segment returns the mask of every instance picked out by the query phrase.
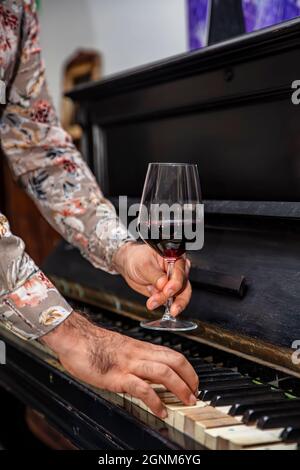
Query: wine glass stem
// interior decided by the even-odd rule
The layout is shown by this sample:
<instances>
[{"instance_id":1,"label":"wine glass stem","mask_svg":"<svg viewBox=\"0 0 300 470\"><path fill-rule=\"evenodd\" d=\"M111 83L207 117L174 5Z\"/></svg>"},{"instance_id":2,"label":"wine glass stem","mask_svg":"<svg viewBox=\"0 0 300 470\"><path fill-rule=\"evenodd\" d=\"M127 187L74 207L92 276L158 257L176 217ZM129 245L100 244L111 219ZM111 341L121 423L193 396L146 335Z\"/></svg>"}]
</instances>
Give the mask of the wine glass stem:
<instances>
[{"instance_id":1,"label":"wine glass stem","mask_svg":"<svg viewBox=\"0 0 300 470\"><path fill-rule=\"evenodd\" d=\"M173 297L171 297L167 299L166 306L164 314L162 318L162 321L175 321L177 320L173 317L172 317L170 312L173 301ZM167 264L167 275L168 281L170 280L173 274L174 267L175 261L169 261L168 259Z\"/></svg>"}]
</instances>

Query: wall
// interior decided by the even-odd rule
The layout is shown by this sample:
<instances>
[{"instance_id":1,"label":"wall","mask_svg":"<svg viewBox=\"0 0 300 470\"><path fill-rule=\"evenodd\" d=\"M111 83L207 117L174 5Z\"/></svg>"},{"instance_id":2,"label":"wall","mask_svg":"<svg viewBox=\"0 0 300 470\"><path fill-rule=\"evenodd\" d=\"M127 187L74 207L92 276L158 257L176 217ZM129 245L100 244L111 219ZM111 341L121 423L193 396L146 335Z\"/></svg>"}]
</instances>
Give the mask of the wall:
<instances>
[{"instance_id":1,"label":"wall","mask_svg":"<svg viewBox=\"0 0 300 470\"><path fill-rule=\"evenodd\" d=\"M186 10L186 0L42 0L40 13L41 31L41 41L43 49L43 55L46 62L49 85L56 107L58 107L60 94L61 68L64 60L72 54L78 47L97 48L103 55L104 75L111 74L186 51L188 46Z\"/></svg>"}]
</instances>

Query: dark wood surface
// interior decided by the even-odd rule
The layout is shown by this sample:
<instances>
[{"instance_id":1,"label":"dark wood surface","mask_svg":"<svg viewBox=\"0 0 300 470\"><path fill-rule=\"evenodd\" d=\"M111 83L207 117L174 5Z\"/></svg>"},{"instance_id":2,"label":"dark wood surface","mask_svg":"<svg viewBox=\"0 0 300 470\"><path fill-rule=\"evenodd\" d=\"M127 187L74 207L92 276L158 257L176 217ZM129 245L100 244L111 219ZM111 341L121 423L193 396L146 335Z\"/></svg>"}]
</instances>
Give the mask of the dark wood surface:
<instances>
[{"instance_id":1,"label":"dark wood surface","mask_svg":"<svg viewBox=\"0 0 300 470\"><path fill-rule=\"evenodd\" d=\"M60 239L58 233L50 226L37 209L35 205L25 192L18 185L13 178L4 156L0 154L0 170L2 182L0 197L2 196L2 200L0 199L1 209L8 219L10 223L12 232L22 238L26 245L26 250L38 265L41 265L45 259L54 248Z\"/></svg>"}]
</instances>

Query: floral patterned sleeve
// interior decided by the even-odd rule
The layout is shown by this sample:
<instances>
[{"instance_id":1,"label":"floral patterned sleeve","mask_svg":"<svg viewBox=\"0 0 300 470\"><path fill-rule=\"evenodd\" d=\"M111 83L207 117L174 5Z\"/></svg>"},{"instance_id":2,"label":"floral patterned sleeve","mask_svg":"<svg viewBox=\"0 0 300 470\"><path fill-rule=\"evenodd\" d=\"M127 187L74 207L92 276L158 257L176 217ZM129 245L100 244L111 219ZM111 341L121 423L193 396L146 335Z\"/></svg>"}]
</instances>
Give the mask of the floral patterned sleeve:
<instances>
[{"instance_id":1,"label":"floral patterned sleeve","mask_svg":"<svg viewBox=\"0 0 300 470\"><path fill-rule=\"evenodd\" d=\"M113 273L112 260L114 254L120 246L130 239L127 230L120 224L113 207L103 196L91 172L72 143L68 134L61 128L48 93L44 66L42 62L38 36L38 24L34 0L19 0L22 7L22 18L8 10L5 14L5 33L7 37L7 43L20 42L17 34L18 22L22 25L21 38L21 50L17 62L13 68L17 71L10 86L8 101L1 122L1 143L14 175L33 199L44 216L64 238L79 248L81 252L94 266ZM24 337L31 338L40 336L64 319L70 313L71 309L51 283L33 263L25 252L22 241L10 234L6 220L2 214L2 230L4 234L0 239L0 256L8 249L8 259L0 259L0 313L10 327Z\"/></svg>"},{"instance_id":2,"label":"floral patterned sleeve","mask_svg":"<svg viewBox=\"0 0 300 470\"><path fill-rule=\"evenodd\" d=\"M47 333L64 321L72 311L72 309L50 281L35 264L30 257L26 254L23 241L12 234L6 217L0 213L0 322L15 334L24 339L35 339Z\"/></svg>"}]
</instances>

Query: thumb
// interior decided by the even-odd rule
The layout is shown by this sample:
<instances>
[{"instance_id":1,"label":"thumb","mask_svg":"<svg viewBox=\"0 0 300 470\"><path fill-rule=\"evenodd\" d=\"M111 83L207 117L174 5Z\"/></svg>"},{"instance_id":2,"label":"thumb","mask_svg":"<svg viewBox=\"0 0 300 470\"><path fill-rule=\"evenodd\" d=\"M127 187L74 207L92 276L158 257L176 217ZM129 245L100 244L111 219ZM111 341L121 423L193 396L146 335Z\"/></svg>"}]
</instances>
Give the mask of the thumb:
<instances>
[{"instance_id":1,"label":"thumb","mask_svg":"<svg viewBox=\"0 0 300 470\"><path fill-rule=\"evenodd\" d=\"M163 289L167 282L167 276L166 272L162 271L164 270L158 266L153 265L151 264L145 271L144 276L147 283L150 284L160 291L163 290Z\"/></svg>"}]
</instances>

